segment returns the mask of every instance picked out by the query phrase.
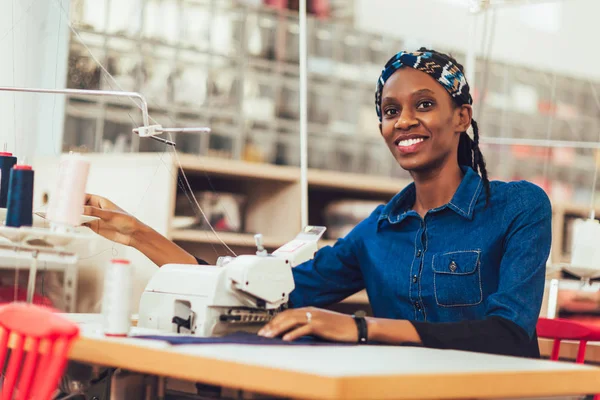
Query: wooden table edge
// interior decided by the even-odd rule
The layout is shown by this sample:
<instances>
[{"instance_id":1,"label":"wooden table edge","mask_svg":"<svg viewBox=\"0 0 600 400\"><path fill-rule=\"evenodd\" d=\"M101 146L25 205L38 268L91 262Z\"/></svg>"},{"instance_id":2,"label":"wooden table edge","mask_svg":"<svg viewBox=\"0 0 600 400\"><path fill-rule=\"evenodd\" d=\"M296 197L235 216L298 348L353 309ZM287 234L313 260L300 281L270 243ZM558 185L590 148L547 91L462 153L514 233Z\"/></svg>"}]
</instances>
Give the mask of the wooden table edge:
<instances>
[{"instance_id":1,"label":"wooden table edge","mask_svg":"<svg viewBox=\"0 0 600 400\"><path fill-rule=\"evenodd\" d=\"M81 337L72 346L69 356L71 360L98 365L118 367L142 373L210 384L268 394L297 398L332 399L356 399L377 398L381 399L440 398L479 398L585 394L600 393L600 368L588 368L584 370L528 371L481 372L467 373L435 373L404 375L400 380L397 375L381 376L326 376L216 359L206 356L178 353L176 362L165 362L161 357L173 355L169 347L159 348L141 346L134 343L125 344L115 341ZM119 354L117 359L113 354Z\"/></svg>"},{"instance_id":2,"label":"wooden table edge","mask_svg":"<svg viewBox=\"0 0 600 400\"><path fill-rule=\"evenodd\" d=\"M349 399L363 399L367 398L388 399L416 399L499 398L510 398L569 395L583 395L600 393L600 368L593 368L586 370L526 371L511 371L460 373L453 374L441 373L405 375L402 380L392 375L385 377L380 376L372 377L363 376L343 379L338 398Z\"/></svg>"}]
</instances>

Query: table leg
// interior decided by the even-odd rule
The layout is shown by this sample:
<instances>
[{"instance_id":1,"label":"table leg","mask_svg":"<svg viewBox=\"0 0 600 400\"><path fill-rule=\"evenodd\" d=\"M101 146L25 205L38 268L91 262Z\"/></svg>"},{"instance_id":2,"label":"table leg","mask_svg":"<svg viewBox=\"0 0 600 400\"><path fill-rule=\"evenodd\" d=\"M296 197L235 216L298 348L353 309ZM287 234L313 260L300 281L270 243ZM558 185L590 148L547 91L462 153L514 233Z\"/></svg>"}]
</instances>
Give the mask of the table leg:
<instances>
[{"instance_id":1,"label":"table leg","mask_svg":"<svg viewBox=\"0 0 600 400\"><path fill-rule=\"evenodd\" d=\"M548 297L547 318L549 319L553 319L556 317L557 305L558 301L559 279L551 279L550 284Z\"/></svg>"},{"instance_id":2,"label":"table leg","mask_svg":"<svg viewBox=\"0 0 600 400\"><path fill-rule=\"evenodd\" d=\"M38 259L37 257L39 252L35 251L32 255L32 260L30 266L28 282L27 291L27 297L26 301L30 304L33 303L33 299L35 291L36 279L37 273Z\"/></svg>"},{"instance_id":3,"label":"table leg","mask_svg":"<svg viewBox=\"0 0 600 400\"><path fill-rule=\"evenodd\" d=\"M158 377L157 394L157 399L160 400L164 400L165 396L165 378L163 377Z\"/></svg>"}]
</instances>

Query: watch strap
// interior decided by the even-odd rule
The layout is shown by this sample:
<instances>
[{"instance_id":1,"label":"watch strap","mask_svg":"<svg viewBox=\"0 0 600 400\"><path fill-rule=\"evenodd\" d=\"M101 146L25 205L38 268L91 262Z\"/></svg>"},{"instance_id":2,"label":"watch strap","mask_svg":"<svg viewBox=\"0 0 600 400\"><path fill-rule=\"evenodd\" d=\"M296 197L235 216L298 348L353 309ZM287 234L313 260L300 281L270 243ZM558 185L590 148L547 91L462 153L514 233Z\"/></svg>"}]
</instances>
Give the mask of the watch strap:
<instances>
[{"instance_id":1,"label":"watch strap","mask_svg":"<svg viewBox=\"0 0 600 400\"><path fill-rule=\"evenodd\" d=\"M367 322L364 316L355 314L352 316L356 324L358 331L358 341L356 341L360 344L367 344L368 342L368 335Z\"/></svg>"}]
</instances>

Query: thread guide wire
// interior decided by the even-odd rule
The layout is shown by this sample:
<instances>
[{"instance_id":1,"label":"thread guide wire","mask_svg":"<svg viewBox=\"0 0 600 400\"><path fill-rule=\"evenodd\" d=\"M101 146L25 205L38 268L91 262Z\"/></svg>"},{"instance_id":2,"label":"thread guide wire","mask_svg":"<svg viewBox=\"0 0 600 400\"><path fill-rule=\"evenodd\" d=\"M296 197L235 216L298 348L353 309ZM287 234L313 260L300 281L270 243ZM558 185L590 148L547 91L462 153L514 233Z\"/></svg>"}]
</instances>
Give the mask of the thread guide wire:
<instances>
[{"instance_id":1,"label":"thread guide wire","mask_svg":"<svg viewBox=\"0 0 600 400\"><path fill-rule=\"evenodd\" d=\"M0 91L15 92L53 94L78 95L85 96L103 96L126 97L132 99L137 99L136 104L142 113L143 121L143 126L133 129L133 133L137 134L141 137L147 137L168 145L175 147L175 142L171 140L155 136L157 135L167 133L210 133L211 129L207 127L164 128L158 124L150 125L150 119L148 109L148 104L145 98L141 93L134 92L96 90L72 89L54 89L36 88L14 87L0 87Z\"/></svg>"}]
</instances>

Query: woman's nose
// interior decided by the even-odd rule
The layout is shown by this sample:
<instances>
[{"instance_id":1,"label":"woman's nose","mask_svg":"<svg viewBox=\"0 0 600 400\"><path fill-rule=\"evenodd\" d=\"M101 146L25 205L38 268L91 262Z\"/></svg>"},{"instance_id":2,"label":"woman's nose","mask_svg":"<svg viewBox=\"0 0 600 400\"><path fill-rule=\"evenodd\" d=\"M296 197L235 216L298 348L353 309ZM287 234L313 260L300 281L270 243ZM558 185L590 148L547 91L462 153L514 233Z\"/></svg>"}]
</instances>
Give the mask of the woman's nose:
<instances>
[{"instance_id":1,"label":"woman's nose","mask_svg":"<svg viewBox=\"0 0 600 400\"><path fill-rule=\"evenodd\" d=\"M403 130L407 130L414 126L418 125L418 120L416 120L414 113L413 113L409 111L402 111L394 126L397 129Z\"/></svg>"}]
</instances>

